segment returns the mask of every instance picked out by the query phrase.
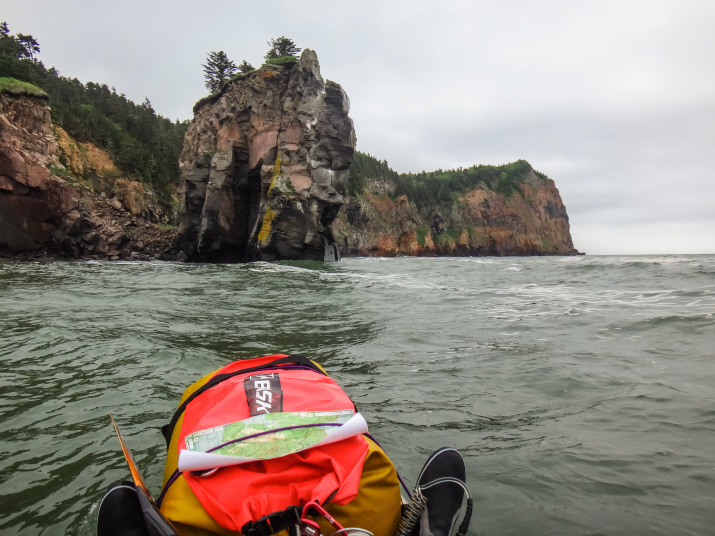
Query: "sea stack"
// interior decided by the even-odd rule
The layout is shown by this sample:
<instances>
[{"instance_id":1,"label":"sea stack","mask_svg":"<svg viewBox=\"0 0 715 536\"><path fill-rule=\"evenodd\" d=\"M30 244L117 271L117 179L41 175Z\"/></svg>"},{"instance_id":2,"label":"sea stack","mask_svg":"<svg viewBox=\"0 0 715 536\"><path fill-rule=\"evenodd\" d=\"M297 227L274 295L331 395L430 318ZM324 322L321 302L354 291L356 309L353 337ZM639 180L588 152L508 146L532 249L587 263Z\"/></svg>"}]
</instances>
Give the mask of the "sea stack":
<instances>
[{"instance_id":1,"label":"sea stack","mask_svg":"<svg viewBox=\"0 0 715 536\"><path fill-rule=\"evenodd\" d=\"M338 255L330 226L343 203L342 194L347 182L356 140L352 121L349 117L349 99L339 84L322 79L316 54L306 48L298 60L267 64L252 72L240 75L225 85L219 93L199 101L194 108L194 117L187 132L180 161L181 179L179 188L178 243L190 261L235 262L257 260L301 259L332 260Z\"/></svg>"}]
</instances>

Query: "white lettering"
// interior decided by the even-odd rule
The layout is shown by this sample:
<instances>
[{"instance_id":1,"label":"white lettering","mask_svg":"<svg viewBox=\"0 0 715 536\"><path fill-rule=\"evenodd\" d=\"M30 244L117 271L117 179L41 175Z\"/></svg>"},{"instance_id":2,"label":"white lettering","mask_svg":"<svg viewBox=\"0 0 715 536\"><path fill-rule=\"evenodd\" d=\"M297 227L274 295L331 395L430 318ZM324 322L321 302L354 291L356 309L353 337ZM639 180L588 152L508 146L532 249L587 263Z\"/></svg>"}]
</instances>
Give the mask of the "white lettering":
<instances>
[{"instance_id":1,"label":"white lettering","mask_svg":"<svg viewBox=\"0 0 715 536\"><path fill-rule=\"evenodd\" d=\"M270 402L268 403L272 402L272 392L267 390L263 390L261 391L257 391L256 394L257 399L263 401Z\"/></svg>"},{"instance_id":2,"label":"white lettering","mask_svg":"<svg viewBox=\"0 0 715 536\"><path fill-rule=\"evenodd\" d=\"M276 389L278 404L278 409L275 411L281 411L281 392L278 374L272 373L267 374L259 374L250 376L248 382L246 382L246 395L252 399L250 402L252 415L271 413L274 391Z\"/></svg>"},{"instance_id":3,"label":"white lettering","mask_svg":"<svg viewBox=\"0 0 715 536\"><path fill-rule=\"evenodd\" d=\"M270 374L262 374L254 375L250 377L251 380L260 379L274 378L276 374L272 373L268 373Z\"/></svg>"},{"instance_id":4,"label":"white lettering","mask_svg":"<svg viewBox=\"0 0 715 536\"><path fill-rule=\"evenodd\" d=\"M261 400L256 400L258 406L256 410L257 413L260 413L262 411L266 413L270 413L269 409L271 408L271 404L265 402Z\"/></svg>"}]
</instances>

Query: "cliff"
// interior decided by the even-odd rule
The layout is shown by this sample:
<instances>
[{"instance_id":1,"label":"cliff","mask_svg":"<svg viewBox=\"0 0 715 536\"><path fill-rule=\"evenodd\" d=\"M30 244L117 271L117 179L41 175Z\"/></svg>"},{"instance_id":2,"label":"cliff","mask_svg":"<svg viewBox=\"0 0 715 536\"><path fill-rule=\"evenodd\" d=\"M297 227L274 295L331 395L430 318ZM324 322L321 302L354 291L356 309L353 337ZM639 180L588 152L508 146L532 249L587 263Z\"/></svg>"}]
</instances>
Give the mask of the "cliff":
<instances>
[{"instance_id":1,"label":"cliff","mask_svg":"<svg viewBox=\"0 0 715 536\"><path fill-rule=\"evenodd\" d=\"M194 109L195 116L188 129L180 160L181 180L179 189L178 244L191 260L230 262L249 260L301 259L332 259L337 255L330 226L343 203L342 195L349 176L348 169L354 154L355 136L352 120L348 117L349 100L339 84L322 79L317 58L313 51L305 49L297 62L265 65L260 69L238 77L224 86L220 94L199 101Z\"/></svg>"},{"instance_id":2,"label":"cliff","mask_svg":"<svg viewBox=\"0 0 715 536\"><path fill-rule=\"evenodd\" d=\"M165 212L140 183L123 176L105 152L88 143L80 144L56 126L53 130L47 98L41 91L18 91L11 88L0 91L0 253L4 256L63 256L72 258L127 259L171 258L176 254L173 232L160 229L156 222L167 219Z\"/></svg>"},{"instance_id":3,"label":"cliff","mask_svg":"<svg viewBox=\"0 0 715 536\"><path fill-rule=\"evenodd\" d=\"M533 170L526 162L521 161L511 165L519 170L518 179L513 182L513 188L502 193L491 189L482 181L474 188L455 194L441 202L437 198L421 203L419 207L405 195L394 195L397 189L396 180L381 178L370 180L361 195L349 198L343 211L332 225L332 230L343 255L369 256L411 255L416 256L510 256L539 255L574 255L579 253L574 247L571 239L567 212L553 181ZM497 174L502 168L493 168ZM507 176L502 172L502 182ZM405 179L394 174L395 179Z\"/></svg>"},{"instance_id":4,"label":"cliff","mask_svg":"<svg viewBox=\"0 0 715 536\"><path fill-rule=\"evenodd\" d=\"M51 122L46 94L30 85L0 85L0 255L49 255L103 259L187 259L213 262L286 259L333 260L342 255L577 255L571 240L568 215L553 181L522 160L503 166L475 166L465 170L399 175L371 156L354 152L355 138L347 96L339 85L322 79L315 54L307 49L299 60L265 65L226 84L219 94L202 99L194 108L195 116L185 137L180 163L179 230L161 228L172 217L150 188L120 170L109 154L87 140L79 141Z\"/></svg>"}]
</instances>

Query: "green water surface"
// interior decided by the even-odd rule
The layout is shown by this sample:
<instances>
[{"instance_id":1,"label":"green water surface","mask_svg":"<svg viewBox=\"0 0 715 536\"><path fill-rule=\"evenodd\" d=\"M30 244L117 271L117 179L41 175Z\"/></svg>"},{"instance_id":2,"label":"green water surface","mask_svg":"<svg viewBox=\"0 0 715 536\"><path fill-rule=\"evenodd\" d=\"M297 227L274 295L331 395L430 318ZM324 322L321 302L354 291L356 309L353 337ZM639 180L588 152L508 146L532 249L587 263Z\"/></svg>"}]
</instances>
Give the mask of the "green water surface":
<instances>
[{"instance_id":1,"label":"green water surface","mask_svg":"<svg viewBox=\"0 0 715 536\"><path fill-rule=\"evenodd\" d=\"M4 535L93 535L98 503L109 482L129 476L108 416L112 412L156 496L160 490L165 448L159 428L169 420L186 385L232 360L274 353L299 353L319 361L347 390L410 486L430 452L448 444L465 454L468 481L475 499L471 535L704 535L715 531L715 318L715 256L650 257L489 258L485 259L349 259L337 264L308 263L201 265L162 263L0 263L0 533Z\"/></svg>"}]
</instances>

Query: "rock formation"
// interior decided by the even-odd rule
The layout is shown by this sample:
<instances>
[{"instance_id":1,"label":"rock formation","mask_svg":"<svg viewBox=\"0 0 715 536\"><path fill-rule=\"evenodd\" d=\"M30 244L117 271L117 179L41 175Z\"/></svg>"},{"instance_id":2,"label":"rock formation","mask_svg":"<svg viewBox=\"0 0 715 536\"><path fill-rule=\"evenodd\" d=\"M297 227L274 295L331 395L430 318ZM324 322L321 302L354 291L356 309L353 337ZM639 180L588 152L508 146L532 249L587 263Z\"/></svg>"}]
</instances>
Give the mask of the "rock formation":
<instances>
[{"instance_id":1,"label":"rock formation","mask_svg":"<svg viewBox=\"0 0 715 536\"><path fill-rule=\"evenodd\" d=\"M0 96L0 243L15 250L34 249L51 240L52 235L57 229L71 226L69 219L65 218L72 204L71 193L62 179L52 176L47 166L57 163L57 143L53 134L46 97L31 95L12 95L2 92Z\"/></svg>"},{"instance_id":2,"label":"rock formation","mask_svg":"<svg viewBox=\"0 0 715 536\"><path fill-rule=\"evenodd\" d=\"M85 185L67 168L78 164L79 152L73 157L70 147L77 144L60 129L54 134L46 97L33 94L0 92L0 256L39 256L65 256L73 258L128 259L173 258L176 254L173 232L163 230L146 219L159 217L160 209L147 202L151 199L139 182L121 179L105 184L107 192L96 192ZM84 153L97 152L97 160L113 165L107 154L85 143ZM97 171L85 164L82 169L91 175Z\"/></svg>"},{"instance_id":3,"label":"rock formation","mask_svg":"<svg viewBox=\"0 0 715 536\"><path fill-rule=\"evenodd\" d=\"M220 93L197 102L180 160L179 223L177 231L162 229L156 224L169 218L143 183L124 177L107 153L88 142L79 142L51 122L46 95L3 89L0 93L0 256L47 254L83 258L114 259L186 259L214 262L287 259L332 260L344 255L577 255L570 238L568 215L553 181L525 164L507 195L495 191L483 181L453 197L455 202L422 199L419 210L406 196L395 196L396 173L373 179L361 198L349 198L344 208L343 194L355 152L355 137L346 94L339 85L322 79L315 53L306 49L299 60L266 65L226 84Z\"/></svg>"},{"instance_id":4,"label":"rock formation","mask_svg":"<svg viewBox=\"0 0 715 536\"><path fill-rule=\"evenodd\" d=\"M519 186L520 191L508 197L487 188L476 188L461 196L457 202L446 206L437 204L428 210L419 210L403 195L394 200L388 194L391 189L382 182L374 183L361 199L350 199L341 214L331 226L343 255L368 256L389 256L402 255L425 256L510 256L539 255L575 255L580 253L574 248L570 234L568 215L553 180L542 178L530 169Z\"/></svg>"},{"instance_id":5,"label":"rock formation","mask_svg":"<svg viewBox=\"0 0 715 536\"><path fill-rule=\"evenodd\" d=\"M199 101L194 109L195 116L187 132L180 162L182 177L179 189L178 244L192 260L225 261L335 258L335 250L330 226L343 203L342 193L348 180L348 169L354 155L355 137L352 121L348 116L349 99L339 85L322 79L317 58L312 50L304 50L299 60L280 64L270 64L228 83L219 94Z\"/></svg>"}]
</instances>

